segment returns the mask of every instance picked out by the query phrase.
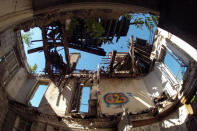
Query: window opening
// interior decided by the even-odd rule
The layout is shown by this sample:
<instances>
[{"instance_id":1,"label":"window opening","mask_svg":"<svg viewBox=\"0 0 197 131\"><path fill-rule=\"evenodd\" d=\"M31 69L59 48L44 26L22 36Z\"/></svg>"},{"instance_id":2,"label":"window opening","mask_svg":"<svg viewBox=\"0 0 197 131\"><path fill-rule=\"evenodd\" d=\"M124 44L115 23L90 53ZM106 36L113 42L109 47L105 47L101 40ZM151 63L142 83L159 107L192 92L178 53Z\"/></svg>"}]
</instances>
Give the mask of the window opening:
<instances>
[{"instance_id":1,"label":"window opening","mask_svg":"<svg viewBox=\"0 0 197 131\"><path fill-rule=\"evenodd\" d=\"M166 51L166 55L164 59L164 64L167 65L168 68L179 82L181 82L184 74L186 72L187 68L183 62L171 52L168 50Z\"/></svg>"},{"instance_id":2,"label":"window opening","mask_svg":"<svg viewBox=\"0 0 197 131\"><path fill-rule=\"evenodd\" d=\"M34 94L33 95L33 96L29 102L30 105L34 107L38 107L46 91L48 87L48 85L39 85L36 90Z\"/></svg>"},{"instance_id":3,"label":"window opening","mask_svg":"<svg viewBox=\"0 0 197 131\"><path fill-rule=\"evenodd\" d=\"M88 113L89 104L90 92L90 87L83 87L82 92L82 94L80 106L80 113Z\"/></svg>"}]
</instances>

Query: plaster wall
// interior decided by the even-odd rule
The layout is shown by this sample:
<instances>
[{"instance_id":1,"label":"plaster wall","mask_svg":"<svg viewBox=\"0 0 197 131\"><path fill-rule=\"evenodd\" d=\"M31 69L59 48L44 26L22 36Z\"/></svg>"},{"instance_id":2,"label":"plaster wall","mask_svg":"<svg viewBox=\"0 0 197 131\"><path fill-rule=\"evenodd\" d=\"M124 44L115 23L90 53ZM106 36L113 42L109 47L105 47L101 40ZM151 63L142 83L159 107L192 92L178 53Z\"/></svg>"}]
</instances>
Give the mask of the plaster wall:
<instances>
[{"instance_id":1,"label":"plaster wall","mask_svg":"<svg viewBox=\"0 0 197 131\"><path fill-rule=\"evenodd\" d=\"M135 113L133 114L138 113L146 110L150 108L155 106L153 102L153 98L158 96L164 91L166 91L171 97L175 97L177 93L176 88L172 84L176 85L176 81L170 74L162 63L156 63L155 66L154 71L150 73L146 76L142 78L136 79L129 78L125 79L101 79L99 85L99 97L98 95L99 102L99 106L101 110L101 113L106 114L113 115L111 114L119 113L123 111L123 107L128 108L128 112ZM118 94L121 93L120 95Z\"/></svg>"},{"instance_id":2,"label":"plaster wall","mask_svg":"<svg viewBox=\"0 0 197 131\"><path fill-rule=\"evenodd\" d=\"M28 100L28 96L33 87L36 83L36 79L32 78L26 78L24 84L23 85L19 90L20 94L19 92L16 96L17 100L18 101L22 103L27 104Z\"/></svg>"},{"instance_id":3,"label":"plaster wall","mask_svg":"<svg viewBox=\"0 0 197 131\"><path fill-rule=\"evenodd\" d=\"M27 100L27 97L31 89L35 83L37 81L34 79L30 79L27 77L27 73L25 69L24 68L20 68L18 71L8 84L5 89L8 94L8 96L9 96L13 99L17 101L25 104Z\"/></svg>"},{"instance_id":4,"label":"plaster wall","mask_svg":"<svg viewBox=\"0 0 197 131\"><path fill-rule=\"evenodd\" d=\"M74 92L73 91L76 86L76 80L72 79L74 80L70 80L68 84L66 84L65 88L64 86L64 90L60 90L59 88L55 86L55 84L51 82L43 98L42 99L40 104L38 108L41 112L52 115L64 116L69 112L72 102L72 97Z\"/></svg>"}]
</instances>

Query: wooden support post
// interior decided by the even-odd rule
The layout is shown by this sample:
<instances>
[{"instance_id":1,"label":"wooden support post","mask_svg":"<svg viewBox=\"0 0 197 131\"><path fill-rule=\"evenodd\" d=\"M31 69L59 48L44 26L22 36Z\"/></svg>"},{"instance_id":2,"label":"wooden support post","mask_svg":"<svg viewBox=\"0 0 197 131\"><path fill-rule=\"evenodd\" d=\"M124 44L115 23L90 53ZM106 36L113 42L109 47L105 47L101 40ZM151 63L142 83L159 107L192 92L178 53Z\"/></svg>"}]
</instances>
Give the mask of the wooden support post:
<instances>
[{"instance_id":1,"label":"wooden support post","mask_svg":"<svg viewBox=\"0 0 197 131\"><path fill-rule=\"evenodd\" d=\"M113 66L115 59L117 51L115 50L113 50L112 53L110 65L110 69L109 73L111 74L112 73L114 69Z\"/></svg>"},{"instance_id":2,"label":"wooden support post","mask_svg":"<svg viewBox=\"0 0 197 131\"><path fill-rule=\"evenodd\" d=\"M70 59L68 47L68 42L67 41L66 34L64 26L62 26L62 41L64 48L66 61L67 63L67 73L70 73L71 71Z\"/></svg>"},{"instance_id":3,"label":"wooden support post","mask_svg":"<svg viewBox=\"0 0 197 131\"><path fill-rule=\"evenodd\" d=\"M132 60L132 66L131 70L134 74L135 73L134 64L135 60L134 59L134 45L133 36L131 36L130 45L129 53Z\"/></svg>"},{"instance_id":4,"label":"wooden support post","mask_svg":"<svg viewBox=\"0 0 197 131\"><path fill-rule=\"evenodd\" d=\"M50 62L49 57L50 59L48 45L47 46L46 32L45 27L41 27L42 33L43 43L43 47L45 58L45 69L49 76L50 78L52 74L50 66Z\"/></svg>"}]
</instances>

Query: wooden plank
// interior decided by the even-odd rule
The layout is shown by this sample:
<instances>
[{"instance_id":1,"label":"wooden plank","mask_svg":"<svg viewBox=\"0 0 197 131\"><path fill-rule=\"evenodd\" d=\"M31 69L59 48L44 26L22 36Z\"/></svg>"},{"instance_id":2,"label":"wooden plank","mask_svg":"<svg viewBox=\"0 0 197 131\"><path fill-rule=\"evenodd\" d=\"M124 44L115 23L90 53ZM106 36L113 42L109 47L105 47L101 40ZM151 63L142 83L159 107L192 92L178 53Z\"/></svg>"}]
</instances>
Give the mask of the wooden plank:
<instances>
[{"instance_id":1,"label":"wooden plank","mask_svg":"<svg viewBox=\"0 0 197 131\"><path fill-rule=\"evenodd\" d=\"M131 72L135 73L133 72L135 72L134 65L135 60L134 59L134 47L133 36L131 36L130 44L129 53L132 61L132 65Z\"/></svg>"},{"instance_id":2,"label":"wooden plank","mask_svg":"<svg viewBox=\"0 0 197 131\"><path fill-rule=\"evenodd\" d=\"M42 32L43 44L43 48L46 62L45 60L45 69L46 71L49 75L50 77L52 74L50 66L49 54L49 50L47 46L46 33L45 27L41 27Z\"/></svg>"}]
</instances>

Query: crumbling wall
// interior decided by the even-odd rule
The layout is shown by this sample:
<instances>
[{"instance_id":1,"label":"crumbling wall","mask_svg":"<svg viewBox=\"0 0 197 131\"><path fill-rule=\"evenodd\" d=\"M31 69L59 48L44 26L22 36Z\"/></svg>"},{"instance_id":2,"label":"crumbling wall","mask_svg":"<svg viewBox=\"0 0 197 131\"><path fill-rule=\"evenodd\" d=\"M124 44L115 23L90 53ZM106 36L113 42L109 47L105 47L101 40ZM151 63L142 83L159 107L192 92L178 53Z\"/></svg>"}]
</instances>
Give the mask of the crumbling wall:
<instances>
[{"instance_id":1,"label":"crumbling wall","mask_svg":"<svg viewBox=\"0 0 197 131\"><path fill-rule=\"evenodd\" d=\"M69 81L64 88L65 89L59 89L59 88L55 86L55 84L51 82L44 96L43 97L39 106L39 111L40 111L47 114L55 114L59 116L63 116L69 112L71 107L74 88L76 87L76 79L73 79Z\"/></svg>"},{"instance_id":2,"label":"crumbling wall","mask_svg":"<svg viewBox=\"0 0 197 131\"><path fill-rule=\"evenodd\" d=\"M102 113L107 114L111 114L118 113L123 111L122 107L128 108L128 111L134 113L139 113L144 111L150 108L155 106L153 102L153 99L158 96L164 91L168 93L172 98L175 98L177 93L176 87L172 86L177 84L177 82L174 77L172 77L168 70L166 68L162 63L156 63L155 66L154 71L153 71L146 76L142 78L136 79L129 78L127 79L101 79L100 81L98 95L99 93L99 105Z\"/></svg>"}]
</instances>

